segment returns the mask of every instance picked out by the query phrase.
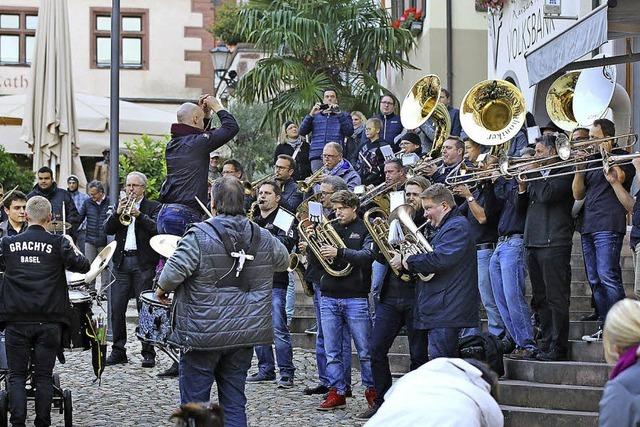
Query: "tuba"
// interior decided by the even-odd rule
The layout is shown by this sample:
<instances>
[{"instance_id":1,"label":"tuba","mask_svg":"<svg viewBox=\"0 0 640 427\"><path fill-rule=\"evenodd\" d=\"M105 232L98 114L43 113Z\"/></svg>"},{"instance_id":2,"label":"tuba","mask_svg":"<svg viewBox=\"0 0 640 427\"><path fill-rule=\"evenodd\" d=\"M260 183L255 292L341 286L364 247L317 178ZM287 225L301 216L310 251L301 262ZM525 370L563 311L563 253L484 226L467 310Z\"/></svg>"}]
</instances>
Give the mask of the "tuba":
<instances>
[{"instance_id":1,"label":"tuba","mask_svg":"<svg viewBox=\"0 0 640 427\"><path fill-rule=\"evenodd\" d=\"M389 230L388 215L386 211L378 207L374 207L366 211L363 217L364 224L386 260L389 264L394 255L395 249L388 241ZM394 273L404 281L407 282L411 280L410 274L401 272L391 267Z\"/></svg>"},{"instance_id":2,"label":"tuba","mask_svg":"<svg viewBox=\"0 0 640 427\"><path fill-rule=\"evenodd\" d=\"M131 213L135 205L136 197L134 193L129 193L126 199L124 204L124 208L119 217L120 223L125 226L129 226L133 220Z\"/></svg>"},{"instance_id":3,"label":"tuba","mask_svg":"<svg viewBox=\"0 0 640 427\"><path fill-rule=\"evenodd\" d=\"M460 106L460 120L462 128L471 139L483 145L500 145L512 139L520 130L525 122L526 107L524 98L520 90L514 85L505 80L485 80L474 85L465 95Z\"/></svg>"},{"instance_id":4,"label":"tuba","mask_svg":"<svg viewBox=\"0 0 640 427\"><path fill-rule=\"evenodd\" d=\"M576 84L580 73L579 71L574 71L565 74L555 80L550 87L545 98L545 103L547 114L553 123L565 131L571 131L579 125L574 115L573 106L573 101Z\"/></svg>"},{"instance_id":5,"label":"tuba","mask_svg":"<svg viewBox=\"0 0 640 427\"><path fill-rule=\"evenodd\" d=\"M322 176L325 172L325 168L321 167L315 172L304 180L297 181L297 187L298 191L302 193L306 193L310 191L314 185L320 182Z\"/></svg>"},{"instance_id":6,"label":"tuba","mask_svg":"<svg viewBox=\"0 0 640 427\"><path fill-rule=\"evenodd\" d=\"M313 232L307 233L307 227L313 224L308 217L299 216L298 230L301 239L305 241L326 272L335 277L343 277L349 275L352 270L352 265L347 263L343 268L336 267L336 260L332 258L328 259L324 258L320 252L320 248L327 245L339 248L345 248L346 246L331 224L338 219L329 221L323 217L321 223L314 226Z\"/></svg>"},{"instance_id":7,"label":"tuba","mask_svg":"<svg viewBox=\"0 0 640 427\"><path fill-rule=\"evenodd\" d=\"M410 204L402 204L392 211L389 217L388 221L398 220L406 232L403 240L398 243L398 250L402 253L404 257L408 256L433 252L433 248L422 234L414 222L413 217L415 213L415 209ZM429 281L433 278L434 273L425 276L419 273L418 275L422 281Z\"/></svg>"},{"instance_id":8,"label":"tuba","mask_svg":"<svg viewBox=\"0 0 640 427\"><path fill-rule=\"evenodd\" d=\"M434 74L428 74L417 81L412 87L405 97L402 103L400 113L401 121L404 128L409 129L415 129L419 127L429 119L431 119L434 125L435 131L432 148L428 154L429 157L434 158L438 156L442 146L451 131L451 121L449 113L446 106L439 102L441 87L441 83L439 77Z\"/></svg>"}]
</instances>

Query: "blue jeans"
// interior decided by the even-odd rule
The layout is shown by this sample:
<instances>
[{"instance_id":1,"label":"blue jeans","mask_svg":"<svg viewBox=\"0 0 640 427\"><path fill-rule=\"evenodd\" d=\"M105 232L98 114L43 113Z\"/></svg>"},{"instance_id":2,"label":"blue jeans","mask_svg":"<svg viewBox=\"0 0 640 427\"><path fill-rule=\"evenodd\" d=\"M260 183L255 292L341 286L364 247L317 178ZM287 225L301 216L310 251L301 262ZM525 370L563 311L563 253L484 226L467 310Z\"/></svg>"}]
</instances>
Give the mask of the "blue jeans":
<instances>
[{"instance_id":1,"label":"blue jeans","mask_svg":"<svg viewBox=\"0 0 640 427\"><path fill-rule=\"evenodd\" d=\"M524 248L523 239L519 237L509 237L504 240L499 241L490 260L490 278L495 301L500 315L509 334L513 339L518 347L536 351L537 347L533 339L533 331L529 306L525 298L525 281Z\"/></svg>"},{"instance_id":2,"label":"blue jeans","mask_svg":"<svg viewBox=\"0 0 640 427\"><path fill-rule=\"evenodd\" d=\"M191 351L181 354L179 368L179 386L181 398L181 404L192 402L209 402L213 381L217 383L219 404L224 408L225 422L225 427L247 427L245 385L247 374L251 364L252 354L252 347L221 351Z\"/></svg>"},{"instance_id":3,"label":"blue jeans","mask_svg":"<svg viewBox=\"0 0 640 427\"><path fill-rule=\"evenodd\" d=\"M620 256L624 235L619 233L606 231L582 234L582 247L586 273L593 295L599 319L603 323L610 308L618 301L624 298L625 294L622 282L622 276L620 264Z\"/></svg>"},{"instance_id":4,"label":"blue jeans","mask_svg":"<svg viewBox=\"0 0 640 427\"><path fill-rule=\"evenodd\" d=\"M378 262L379 261L374 261L372 265L371 282L371 297L369 301L372 316L375 320L375 310L377 306L379 299L380 293L384 279L389 268L387 264L383 264Z\"/></svg>"},{"instance_id":5,"label":"blue jeans","mask_svg":"<svg viewBox=\"0 0 640 427\"><path fill-rule=\"evenodd\" d=\"M157 219L157 228L158 234L168 234L182 236L185 232L189 224L200 222L202 221L202 214L196 212L191 208L181 204L175 204L163 204Z\"/></svg>"},{"instance_id":6,"label":"blue jeans","mask_svg":"<svg viewBox=\"0 0 640 427\"><path fill-rule=\"evenodd\" d=\"M504 337L507 333L504 323L500 315L492 289L490 273L490 262L494 249L483 249L477 251L478 275L478 286L481 300L487 314L488 320L488 332L497 337Z\"/></svg>"},{"instance_id":7,"label":"blue jeans","mask_svg":"<svg viewBox=\"0 0 640 427\"><path fill-rule=\"evenodd\" d=\"M295 283L294 276L295 278L295 272L289 272L288 277L289 277L289 281L286 294L286 300L285 309L287 321L287 324L289 324L294 316L295 308L295 298L296 294Z\"/></svg>"},{"instance_id":8,"label":"blue jeans","mask_svg":"<svg viewBox=\"0 0 640 427\"><path fill-rule=\"evenodd\" d=\"M362 383L366 388L373 387L373 381L371 368L370 345L371 329L372 325L367 298L336 298L321 296L321 314L327 363L326 368L329 381L329 387L337 389L338 394L344 395L348 385L344 377L343 354L343 347L344 331L348 330L353 338L360 362Z\"/></svg>"},{"instance_id":9,"label":"blue jeans","mask_svg":"<svg viewBox=\"0 0 640 427\"><path fill-rule=\"evenodd\" d=\"M273 288L272 293L272 321L274 332L275 354L280 373L281 378L293 379L295 369L293 365L293 356L291 338L289 330L286 323L285 304L286 294L286 289ZM264 375L271 376L275 376L275 366L273 349L271 345L255 346L255 351L258 358L258 362L259 372Z\"/></svg>"},{"instance_id":10,"label":"blue jeans","mask_svg":"<svg viewBox=\"0 0 640 427\"><path fill-rule=\"evenodd\" d=\"M440 357L458 357L458 339L461 329L459 328L434 328L427 331L428 335L428 345L429 361Z\"/></svg>"},{"instance_id":11,"label":"blue jeans","mask_svg":"<svg viewBox=\"0 0 640 427\"><path fill-rule=\"evenodd\" d=\"M319 380L322 385L329 387L329 379L327 375L327 360L325 350L324 336L321 317L320 307L321 293L319 284L313 283L314 293L313 299L317 324L316 347L316 358ZM344 377L348 388L351 388L351 336L348 330L345 330L343 334L343 348L342 355L343 359Z\"/></svg>"},{"instance_id":12,"label":"blue jeans","mask_svg":"<svg viewBox=\"0 0 640 427\"><path fill-rule=\"evenodd\" d=\"M428 361L427 348L427 331L413 329L413 318L414 300L401 298L384 298L376 306L376 320L373 327L371 339L371 367L376 390L376 404L381 405L384 401L384 395L392 384L392 377L389 364L388 353L395 339L403 325L406 325L411 364L410 370L416 369Z\"/></svg>"}]
</instances>

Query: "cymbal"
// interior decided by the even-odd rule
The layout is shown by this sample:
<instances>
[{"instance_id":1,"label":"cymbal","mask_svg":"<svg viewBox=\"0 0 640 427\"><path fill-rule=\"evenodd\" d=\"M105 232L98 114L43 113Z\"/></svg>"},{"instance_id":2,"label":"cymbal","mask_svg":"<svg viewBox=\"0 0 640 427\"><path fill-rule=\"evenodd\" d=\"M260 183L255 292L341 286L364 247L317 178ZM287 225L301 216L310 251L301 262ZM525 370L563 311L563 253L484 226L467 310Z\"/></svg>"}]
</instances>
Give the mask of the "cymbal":
<instances>
[{"instance_id":1,"label":"cymbal","mask_svg":"<svg viewBox=\"0 0 640 427\"><path fill-rule=\"evenodd\" d=\"M101 250L92 263L89 272L86 273L85 279L85 283L89 284L95 280L98 275L106 268L115 252L117 242L113 241Z\"/></svg>"},{"instance_id":2,"label":"cymbal","mask_svg":"<svg viewBox=\"0 0 640 427\"><path fill-rule=\"evenodd\" d=\"M150 240L150 245L157 253L166 258L170 258L173 253L177 247L179 240L180 242L181 237L179 236L167 234L158 234L160 235L153 236Z\"/></svg>"},{"instance_id":3,"label":"cymbal","mask_svg":"<svg viewBox=\"0 0 640 427\"><path fill-rule=\"evenodd\" d=\"M61 221L62 220L52 220L48 226L47 228L49 232L55 233L58 232L62 232L64 226L64 231L70 230L72 226L71 225L70 223Z\"/></svg>"}]
</instances>

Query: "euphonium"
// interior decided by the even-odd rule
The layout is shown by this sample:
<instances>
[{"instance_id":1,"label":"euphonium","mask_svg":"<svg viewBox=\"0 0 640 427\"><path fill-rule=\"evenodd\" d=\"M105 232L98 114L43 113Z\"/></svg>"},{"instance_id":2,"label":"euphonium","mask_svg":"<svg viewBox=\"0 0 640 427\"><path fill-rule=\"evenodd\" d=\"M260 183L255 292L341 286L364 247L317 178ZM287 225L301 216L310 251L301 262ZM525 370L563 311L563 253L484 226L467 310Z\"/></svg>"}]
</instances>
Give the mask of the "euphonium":
<instances>
[{"instance_id":1,"label":"euphonium","mask_svg":"<svg viewBox=\"0 0 640 427\"><path fill-rule=\"evenodd\" d=\"M298 191L302 193L306 193L311 190L314 185L320 182L322 176L325 172L325 168L321 167L315 172L304 180L297 181L297 187Z\"/></svg>"},{"instance_id":2,"label":"euphonium","mask_svg":"<svg viewBox=\"0 0 640 427\"><path fill-rule=\"evenodd\" d=\"M338 219L329 221L323 217L321 223L315 226L313 232L307 233L307 227L312 224L308 217L306 218L299 218L298 229L301 239L305 241L326 272L335 277L343 277L349 275L352 270L351 264L347 263L342 269L338 270L334 268L337 261L333 258L327 259L322 256L320 250L321 246L332 246L339 249L347 247L331 224Z\"/></svg>"},{"instance_id":3,"label":"euphonium","mask_svg":"<svg viewBox=\"0 0 640 427\"><path fill-rule=\"evenodd\" d=\"M404 204L397 207L389 216L389 221L396 219L400 222L404 230L408 232L404 236L404 240L399 242L399 250L405 258L408 256L433 252L433 248L425 237L421 233L413 220L415 210L410 204ZM418 274L421 280L428 281L434 277L434 272L426 276L422 274Z\"/></svg>"},{"instance_id":4,"label":"euphonium","mask_svg":"<svg viewBox=\"0 0 640 427\"><path fill-rule=\"evenodd\" d=\"M289 258L289 265L287 269L288 272L293 272L301 283L303 289L306 296L312 297L314 295L314 291L312 285L304 279L304 275L306 271L306 269L298 254L292 253Z\"/></svg>"},{"instance_id":5,"label":"euphonium","mask_svg":"<svg viewBox=\"0 0 640 427\"><path fill-rule=\"evenodd\" d=\"M379 247L380 251L389 264L394 255L395 248L388 243L389 227L387 212L380 208L375 207L366 211L363 216L363 220L365 225L373 239ZM409 274L401 272L395 268L391 267L394 273L404 281L410 281L411 277Z\"/></svg>"},{"instance_id":6,"label":"euphonium","mask_svg":"<svg viewBox=\"0 0 640 427\"><path fill-rule=\"evenodd\" d=\"M129 226L132 223L133 219L131 214L132 210L135 205L136 197L134 193L129 193L126 199L124 204L124 208L119 217L120 223L125 226Z\"/></svg>"}]
</instances>

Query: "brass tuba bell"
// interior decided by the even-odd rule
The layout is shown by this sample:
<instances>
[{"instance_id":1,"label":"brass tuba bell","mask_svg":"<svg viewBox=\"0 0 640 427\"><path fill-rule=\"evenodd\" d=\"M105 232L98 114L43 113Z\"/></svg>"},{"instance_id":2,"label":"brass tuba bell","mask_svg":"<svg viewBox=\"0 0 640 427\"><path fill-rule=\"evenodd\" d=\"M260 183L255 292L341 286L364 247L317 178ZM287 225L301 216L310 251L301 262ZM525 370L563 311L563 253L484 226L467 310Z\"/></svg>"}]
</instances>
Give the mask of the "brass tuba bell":
<instances>
[{"instance_id":1,"label":"brass tuba bell","mask_svg":"<svg viewBox=\"0 0 640 427\"><path fill-rule=\"evenodd\" d=\"M524 97L521 92L516 86L505 80L485 80L474 85L467 93L463 99L460 108L460 120L462 128L471 139L483 145L500 145L512 139L520 130L525 122L526 109Z\"/></svg>"},{"instance_id":2,"label":"brass tuba bell","mask_svg":"<svg viewBox=\"0 0 640 427\"><path fill-rule=\"evenodd\" d=\"M405 97L401 106L400 115L402 124L405 129L415 129L419 127L430 118L433 122L435 130L435 135L433 139L433 145L429 155L431 157L436 157L449 134L451 130L451 121L449 113L445 105L439 102L441 87L440 78L434 74L428 74L420 79L415 83Z\"/></svg>"},{"instance_id":3,"label":"brass tuba bell","mask_svg":"<svg viewBox=\"0 0 640 427\"><path fill-rule=\"evenodd\" d=\"M580 74L579 70L565 74L555 80L550 87L547 93L545 100L546 110L549 117L554 124L566 131L571 131L579 125L575 118L573 110L573 101L576 84Z\"/></svg>"}]
</instances>

